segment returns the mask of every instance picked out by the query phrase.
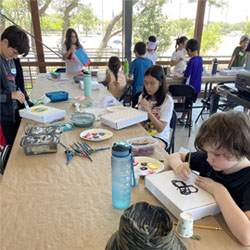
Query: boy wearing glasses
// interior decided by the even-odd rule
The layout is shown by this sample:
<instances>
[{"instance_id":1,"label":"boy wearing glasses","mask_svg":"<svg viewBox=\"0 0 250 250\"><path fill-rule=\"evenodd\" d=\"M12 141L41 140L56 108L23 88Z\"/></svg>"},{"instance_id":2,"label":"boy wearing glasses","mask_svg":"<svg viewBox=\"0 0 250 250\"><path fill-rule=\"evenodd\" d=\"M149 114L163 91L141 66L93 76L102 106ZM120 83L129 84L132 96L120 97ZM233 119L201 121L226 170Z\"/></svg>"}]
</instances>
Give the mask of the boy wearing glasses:
<instances>
[{"instance_id":1,"label":"boy wearing glasses","mask_svg":"<svg viewBox=\"0 0 250 250\"><path fill-rule=\"evenodd\" d=\"M0 119L1 125L6 142L8 144L12 145L14 141L21 119L18 112L19 109L24 108L24 103L26 100L31 107L32 105L28 100L28 96L25 90L24 83L23 74L20 62L18 58L19 53L26 57L29 51L29 40L25 32L21 30L15 26L11 26L4 30L1 36L0 55L0 70L1 74L0 91Z\"/></svg>"},{"instance_id":2,"label":"boy wearing glasses","mask_svg":"<svg viewBox=\"0 0 250 250\"><path fill-rule=\"evenodd\" d=\"M195 183L202 188L213 195L220 208L226 222L229 228L236 238L245 246L250 245L250 154L250 117L243 112L235 111L215 113L201 125L195 140L195 147L198 151L191 154L190 167L188 163L188 154L180 153L175 153L169 156L168 163L178 176L185 180L189 179L190 170L197 170L200 174Z\"/></svg>"}]
</instances>

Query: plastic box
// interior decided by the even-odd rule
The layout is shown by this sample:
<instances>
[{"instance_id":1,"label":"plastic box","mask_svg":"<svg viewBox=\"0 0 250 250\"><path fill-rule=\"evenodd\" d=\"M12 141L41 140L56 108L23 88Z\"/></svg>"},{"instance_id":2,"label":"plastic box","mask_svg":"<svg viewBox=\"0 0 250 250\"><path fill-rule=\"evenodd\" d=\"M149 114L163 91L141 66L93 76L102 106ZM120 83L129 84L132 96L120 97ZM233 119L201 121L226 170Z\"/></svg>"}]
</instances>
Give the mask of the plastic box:
<instances>
[{"instance_id":1,"label":"plastic box","mask_svg":"<svg viewBox=\"0 0 250 250\"><path fill-rule=\"evenodd\" d=\"M72 114L70 118L71 118L73 124L78 127L88 127L92 126L95 119L95 115L91 113L84 112L82 113L76 113Z\"/></svg>"},{"instance_id":2,"label":"plastic box","mask_svg":"<svg viewBox=\"0 0 250 250\"><path fill-rule=\"evenodd\" d=\"M68 92L62 91L58 91L56 92L50 92L46 93L46 95L49 99L50 97L51 102L56 102L68 100Z\"/></svg>"},{"instance_id":3,"label":"plastic box","mask_svg":"<svg viewBox=\"0 0 250 250\"><path fill-rule=\"evenodd\" d=\"M49 153L53 153L57 152L57 145L60 141L60 136L57 134L45 134L41 135L31 135L25 136L21 138L20 144L24 149L25 154L28 155L32 155Z\"/></svg>"},{"instance_id":4,"label":"plastic box","mask_svg":"<svg viewBox=\"0 0 250 250\"><path fill-rule=\"evenodd\" d=\"M155 147L158 143L159 142L155 139L149 136L144 136L146 137L140 137L129 139L127 141L132 147L132 151L133 151L135 156L141 156L150 155L154 153Z\"/></svg>"}]
</instances>

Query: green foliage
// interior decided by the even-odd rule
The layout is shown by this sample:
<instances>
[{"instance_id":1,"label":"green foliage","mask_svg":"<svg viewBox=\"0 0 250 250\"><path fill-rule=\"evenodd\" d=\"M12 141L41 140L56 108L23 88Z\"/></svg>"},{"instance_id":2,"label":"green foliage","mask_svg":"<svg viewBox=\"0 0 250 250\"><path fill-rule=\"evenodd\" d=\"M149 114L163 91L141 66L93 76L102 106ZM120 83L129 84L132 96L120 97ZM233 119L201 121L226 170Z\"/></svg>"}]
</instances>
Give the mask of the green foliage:
<instances>
[{"instance_id":1,"label":"green foliage","mask_svg":"<svg viewBox=\"0 0 250 250\"><path fill-rule=\"evenodd\" d=\"M70 19L72 25L82 26L83 30L86 35L87 36L90 32L90 31L95 29L98 22L96 17L94 15L92 8L89 8L88 6L81 4L79 4L77 10L77 14L73 15Z\"/></svg>"},{"instance_id":2,"label":"green foliage","mask_svg":"<svg viewBox=\"0 0 250 250\"><path fill-rule=\"evenodd\" d=\"M250 35L250 21L247 21L247 23L246 21L242 27L242 32L245 34Z\"/></svg>"},{"instance_id":3,"label":"green foliage","mask_svg":"<svg viewBox=\"0 0 250 250\"><path fill-rule=\"evenodd\" d=\"M63 21L61 16L53 14L49 15L46 15L40 18L41 29L44 31L56 30L61 31L62 29L62 25Z\"/></svg>"},{"instance_id":4,"label":"green foliage","mask_svg":"<svg viewBox=\"0 0 250 250\"><path fill-rule=\"evenodd\" d=\"M168 19L167 15L162 14L162 6L167 1L163 0L145 0L143 1L139 1L135 8L135 13L133 17L133 42L134 44L139 41L143 41L146 42L149 36L152 35L156 36L157 40L158 49L156 50L159 52L164 52L169 48L170 44L170 37L169 33L170 31L168 23L167 24Z\"/></svg>"},{"instance_id":5,"label":"green foliage","mask_svg":"<svg viewBox=\"0 0 250 250\"><path fill-rule=\"evenodd\" d=\"M194 28L194 21L190 19L184 18L177 20L172 20L168 21L168 23L170 35L176 37L185 36L189 33L191 28Z\"/></svg>"},{"instance_id":6,"label":"green foliage","mask_svg":"<svg viewBox=\"0 0 250 250\"><path fill-rule=\"evenodd\" d=\"M208 55L210 51L217 51L219 47L217 46L222 43L222 27L217 23L210 23L209 26L204 26L202 35L202 39L200 49L200 55L203 56ZM194 32L193 29L191 29L189 34L188 35L189 37L193 37Z\"/></svg>"}]
</instances>

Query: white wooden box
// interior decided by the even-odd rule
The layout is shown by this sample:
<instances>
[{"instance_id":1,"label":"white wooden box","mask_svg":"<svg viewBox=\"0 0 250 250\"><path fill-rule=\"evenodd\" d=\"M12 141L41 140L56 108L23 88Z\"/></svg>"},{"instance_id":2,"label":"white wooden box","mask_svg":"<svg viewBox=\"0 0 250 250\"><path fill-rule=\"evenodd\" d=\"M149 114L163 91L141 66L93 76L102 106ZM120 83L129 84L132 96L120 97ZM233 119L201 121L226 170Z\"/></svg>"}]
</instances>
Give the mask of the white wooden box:
<instances>
[{"instance_id":1,"label":"white wooden box","mask_svg":"<svg viewBox=\"0 0 250 250\"><path fill-rule=\"evenodd\" d=\"M201 218L206 216L218 214L220 211L219 207L216 202L212 195L207 192L194 184L195 179L198 177L196 174L192 173L190 179L185 183L188 185L190 184L198 188L198 192L187 195L181 194L179 189L172 184L171 180L183 180L176 176L173 170L169 170L161 173L150 175L145 177L145 186L165 207L177 218L179 218L180 213L185 212L183 211L190 212L193 216L195 221Z\"/></svg>"},{"instance_id":2,"label":"white wooden box","mask_svg":"<svg viewBox=\"0 0 250 250\"><path fill-rule=\"evenodd\" d=\"M23 109L19 110L19 113L21 117L39 122L43 123L50 122L54 121L55 120L63 118L66 114L65 110L63 110L47 106L41 105L37 105L39 106L35 106L28 108L30 109Z\"/></svg>"},{"instance_id":3,"label":"white wooden box","mask_svg":"<svg viewBox=\"0 0 250 250\"><path fill-rule=\"evenodd\" d=\"M139 110L132 108L125 108L120 110L119 110L112 113L101 116L101 121L103 124L108 126L117 130L133 125L139 123L148 119L148 115L147 112Z\"/></svg>"}]
</instances>

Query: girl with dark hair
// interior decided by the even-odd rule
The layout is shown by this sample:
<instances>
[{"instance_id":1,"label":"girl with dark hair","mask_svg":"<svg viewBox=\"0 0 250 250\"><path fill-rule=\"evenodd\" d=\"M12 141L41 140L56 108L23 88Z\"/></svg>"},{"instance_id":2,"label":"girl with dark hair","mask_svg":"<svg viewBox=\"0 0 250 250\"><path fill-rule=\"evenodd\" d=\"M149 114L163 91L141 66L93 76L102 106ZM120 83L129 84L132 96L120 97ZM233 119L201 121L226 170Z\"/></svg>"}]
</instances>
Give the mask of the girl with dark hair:
<instances>
[{"instance_id":1,"label":"girl with dark hair","mask_svg":"<svg viewBox=\"0 0 250 250\"><path fill-rule=\"evenodd\" d=\"M106 78L104 82L104 85L106 85L108 89L115 98L119 98L123 94L126 84L126 79L124 74L123 73L119 73L119 70L121 66L121 63L118 57L113 56L111 57L110 57L108 65L109 69L110 72L107 72L106 74Z\"/></svg>"},{"instance_id":2,"label":"girl with dark hair","mask_svg":"<svg viewBox=\"0 0 250 250\"><path fill-rule=\"evenodd\" d=\"M187 37L183 36L181 37L176 39L176 43L175 47L176 49L174 53L172 55L170 63L170 66L175 66L175 67L172 73L174 74L172 75L183 76L183 72L185 71L187 65L186 62L186 58L187 52L185 48L186 47L187 39L188 41Z\"/></svg>"},{"instance_id":3,"label":"girl with dark hair","mask_svg":"<svg viewBox=\"0 0 250 250\"><path fill-rule=\"evenodd\" d=\"M139 102L139 109L144 109L148 114L149 121L143 123L143 125L148 131L152 135L156 138L161 146L166 149L169 143L170 131L170 122L172 115L174 106L172 97L168 93L168 89L165 77L164 71L160 65L154 65L147 69L144 75L144 85L142 93L139 97L138 104Z\"/></svg>"},{"instance_id":4,"label":"girl with dark hair","mask_svg":"<svg viewBox=\"0 0 250 250\"><path fill-rule=\"evenodd\" d=\"M157 40L155 36L149 36L147 44L147 50L145 56L145 57L149 59L154 63L152 64L155 64L157 59L158 59L158 56L156 51L157 47L157 43L156 42Z\"/></svg>"},{"instance_id":5,"label":"girl with dark hair","mask_svg":"<svg viewBox=\"0 0 250 250\"><path fill-rule=\"evenodd\" d=\"M66 69L66 73L77 73L77 71L82 70L82 65L74 59L73 55L75 51L81 48L86 52L83 47L80 43L78 37L78 36L75 30L71 28L69 28L66 33L66 38L62 48L62 57L64 61L65 59Z\"/></svg>"}]
</instances>

